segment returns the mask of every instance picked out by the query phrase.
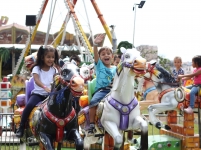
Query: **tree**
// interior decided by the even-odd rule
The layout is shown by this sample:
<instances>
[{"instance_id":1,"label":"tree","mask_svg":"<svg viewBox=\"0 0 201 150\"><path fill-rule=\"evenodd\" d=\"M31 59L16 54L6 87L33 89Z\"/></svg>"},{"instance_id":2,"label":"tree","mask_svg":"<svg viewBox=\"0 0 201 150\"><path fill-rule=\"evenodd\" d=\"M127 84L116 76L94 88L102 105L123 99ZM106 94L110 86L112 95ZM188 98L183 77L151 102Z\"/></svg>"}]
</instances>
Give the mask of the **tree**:
<instances>
[{"instance_id":1,"label":"tree","mask_svg":"<svg viewBox=\"0 0 201 150\"><path fill-rule=\"evenodd\" d=\"M171 73L170 65L171 61L168 59L161 56L158 56L158 60L160 65L166 69L167 71Z\"/></svg>"},{"instance_id":2,"label":"tree","mask_svg":"<svg viewBox=\"0 0 201 150\"><path fill-rule=\"evenodd\" d=\"M120 48L123 47L126 49L132 49L133 47L133 45L127 41L122 41L118 44L117 49L118 49L117 54L121 54Z\"/></svg>"},{"instance_id":3,"label":"tree","mask_svg":"<svg viewBox=\"0 0 201 150\"><path fill-rule=\"evenodd\" d=\"M3 48L5 47L0 47L0 81L2 78L2 64L7 62L10 57L10 53L9 49Z\"/></svg>"}]
</instances>

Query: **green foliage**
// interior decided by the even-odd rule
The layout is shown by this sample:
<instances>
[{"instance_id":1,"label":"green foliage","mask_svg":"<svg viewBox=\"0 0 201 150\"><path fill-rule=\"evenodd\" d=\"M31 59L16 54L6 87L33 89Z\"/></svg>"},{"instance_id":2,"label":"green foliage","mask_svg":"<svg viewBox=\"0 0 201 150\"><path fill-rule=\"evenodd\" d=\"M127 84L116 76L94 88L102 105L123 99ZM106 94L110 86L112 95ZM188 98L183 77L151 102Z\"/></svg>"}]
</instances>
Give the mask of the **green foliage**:
<instances>
[{"instance_id":1,"label":"green foliage","mask_svg":"<svg viewBox=\"0 0 201 150\"><path fill-rule=\"evenodd\" d=\"M158 56L159 64L163 67L168 71L171 73L170 64L171 61L168 59L161 56Z\"/></svg>"},{"instance_id":2,"label":"green foliage","mask_svg":"<svg viewBox=\"0 0 201 150\"><path fill-rule=\"evenodd\" d=\"M120 48L123 47L127 49L131 48L129 49L133 48L133 45L127 41L121 41L118 45L117 47L118 51L117 49L117 54L121 54Z\"/></svg>"},{"instance_id":3,"label":"green foliage","mask_svg":"<svg viewBox=\"0 0 201 150\"><path fill-rule=\"evenodd\" d=\"M10 53L9 49L3 48L5 47L0 47L0 56L2 60L2 62L6 63L10 57Z\"/></svg>"}]
</instances>

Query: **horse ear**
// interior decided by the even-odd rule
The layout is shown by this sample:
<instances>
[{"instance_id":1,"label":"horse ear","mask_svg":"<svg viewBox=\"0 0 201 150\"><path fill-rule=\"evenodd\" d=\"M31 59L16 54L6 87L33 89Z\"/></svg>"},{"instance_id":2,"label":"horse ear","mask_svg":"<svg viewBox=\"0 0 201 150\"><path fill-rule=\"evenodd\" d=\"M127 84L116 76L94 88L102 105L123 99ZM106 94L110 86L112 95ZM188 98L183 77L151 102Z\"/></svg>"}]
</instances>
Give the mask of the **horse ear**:
<instances>
[{"instance_id":1,"label":"horse ear","mask_svg":"<svg viewBox=\"0 0 201 150\"><path fill-rule=\"evenodd\" d=\"M91 70L94 66L94 63L93 63L89 65L89 67Z\"/></svg>"},{"instance_id":2,"label":"horse ear","mask_svg":"<svg viewBox=\"0 0 201 150\"><path fill-rule=\"evenodd\" d=\"M120 50L123 54L127 51L126 50L124 47L121 47Z\"/></svg>"},{"instance_id":3,"label":"horse ear","mask_svg":"<svg viewBox=\"0 0 201 150\"><path fill-rule=\"evenodd\" d=\"M76 61L72 59L71 62L72 63L76 65L77 65Z\"/></svg>"},{"instance_id":4,"label":"horse ear","mask_svg":"<svg viewBox=\"0 0 201 150\"><path fill-rule=\"evenodd\" d=\"M85 67L86 65L86 63L83 63L81 67Z\"/></svg>"},{"instance_id":5,"label":"horse ear","mask_svg":"<svg viewBox=\"0 0 201 150\"><path fill-rule=\"evenodd\" d=\"M151 65L154 65L158 62L155 60L156 59L152 60L149 62Z\"/></svg>"}]
</instances>

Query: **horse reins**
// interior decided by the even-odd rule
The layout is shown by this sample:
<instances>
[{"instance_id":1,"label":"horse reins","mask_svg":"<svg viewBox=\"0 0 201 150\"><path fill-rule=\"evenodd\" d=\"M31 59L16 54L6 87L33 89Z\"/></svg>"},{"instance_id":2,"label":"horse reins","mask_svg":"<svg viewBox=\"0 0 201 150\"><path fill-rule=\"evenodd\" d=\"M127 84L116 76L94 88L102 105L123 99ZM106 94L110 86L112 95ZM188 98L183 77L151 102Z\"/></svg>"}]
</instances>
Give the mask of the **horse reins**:
<instances>
[{"instance_id":1,"label":"horse reins","mask_svg":"<svg viewBox=\"0 0 201 150\"><path fill-rule=\"evenodd\" d=\"M49 93L49 95L53 95L58 94L62 92L68 88L70 88L71 92L74 97L79 96L80 96L84 93L82 92L78 92L74 90L71 88L69 87L73 86L73 78L77 76L75 75L71 78L70 82L65 81L63 78L59 77L59 80L61 84L65 86L64 88L59 90L59 91Z\"/></svg>"}]
</instances>

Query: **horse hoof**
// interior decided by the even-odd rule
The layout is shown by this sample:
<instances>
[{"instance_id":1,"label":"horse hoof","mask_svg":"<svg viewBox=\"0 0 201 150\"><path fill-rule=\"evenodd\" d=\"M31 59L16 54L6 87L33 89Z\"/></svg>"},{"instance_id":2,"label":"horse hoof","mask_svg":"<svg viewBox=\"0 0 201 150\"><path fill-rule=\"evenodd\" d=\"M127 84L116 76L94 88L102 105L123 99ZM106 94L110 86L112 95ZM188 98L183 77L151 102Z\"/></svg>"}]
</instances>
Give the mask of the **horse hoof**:
<instances>
[{"instance_id":1,"label":"horse hoof","mask_svg":"<svg viewBox=\"0 0 201 150\"><path fill-rule=\"evenodd\" d=\"M134 138L130 140L128 138L128 143L131 144L137 144L138 143L137 139Z\"/></svg>"},{"instance_id":2,"label":"horse hoof","mask_svg":"<svg viewBox=\"0 0 201 150\"><path fill-rule=\"evenodd\" d=\"M153 125L150 121L149 124L149 125Z\"/></svg>"},{"instance_id":3,"label":"horse hoof","mask_svg":"<svg viewBox=\"0 0 201 150\"><path fill-rule=\"evenodd\" d=\"M155 126L157 127L155 128L161 129L161 123L159 122L157 122Z\"/></svg>"},{"instance_id":4,"label":"horse hoof","mask_svg":"<svg viewBox=\"0 0 201 150\"><path fill-rule=\"evenodd\" d=\"M167 125L165 125L165 129L167 130L171 130L171 127Z\"/></svg>"},{"instance_id":5,"label":"horse hoof","mask_svg":"<svg viewBox=\"0 0 201 150\"><path fill-rule=\"evenodd\" d=\"M133 142L133 144L137 144L137 139L134 139Z\"/></svg>"}]
</instances>

